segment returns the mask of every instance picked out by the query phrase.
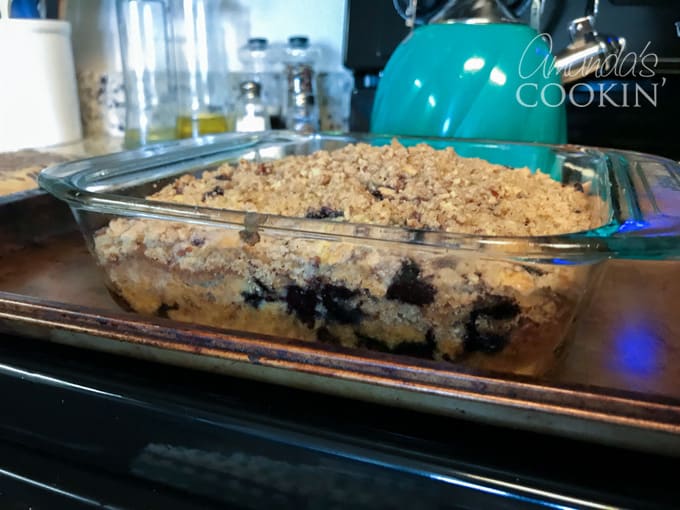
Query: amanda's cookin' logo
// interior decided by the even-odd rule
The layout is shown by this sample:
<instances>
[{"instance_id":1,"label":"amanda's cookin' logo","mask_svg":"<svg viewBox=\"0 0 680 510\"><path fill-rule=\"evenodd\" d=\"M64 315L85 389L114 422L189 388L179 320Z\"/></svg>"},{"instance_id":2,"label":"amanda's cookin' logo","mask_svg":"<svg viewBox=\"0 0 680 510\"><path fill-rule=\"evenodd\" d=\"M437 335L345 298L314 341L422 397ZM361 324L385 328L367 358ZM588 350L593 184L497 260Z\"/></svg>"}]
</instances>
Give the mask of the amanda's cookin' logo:
<instances>
[{"instance_id":1,"label":"amanda's cookin' logo","mask_svg":"<svg viewBox=\"0 0 680 510\"><path fill-rule=\"evenodd\" d=\"M519 63L518 72L521 79L526 81L516 89L516 99L524 107L536 107L539 102L549 107L559 107L567 101L574 106L583 108L595 105L598 107L639 108L645 103L657 107L658 89L666 84L665 76L659 82L647 83L645 87L640 83L640 79L648 80L655 77L659 59L658 55L648 50L652 42L648 42L640 53L620 51L605 58L598 67L599 57L593 57L566 67L558 72L565 82L571 82L584 75L584 70L596 68L595 72L584 78L597 81L583 81L575 83L568 90L562 83L544 82L537 77L541 76L547 79L557 73L556 60L552 53L553 42L550 35L544 33L536 36L524 50ZM541 38L548 43L548 53L537 64L535 58L528 58L536 49Z\"/></svg>"}]
</instances>

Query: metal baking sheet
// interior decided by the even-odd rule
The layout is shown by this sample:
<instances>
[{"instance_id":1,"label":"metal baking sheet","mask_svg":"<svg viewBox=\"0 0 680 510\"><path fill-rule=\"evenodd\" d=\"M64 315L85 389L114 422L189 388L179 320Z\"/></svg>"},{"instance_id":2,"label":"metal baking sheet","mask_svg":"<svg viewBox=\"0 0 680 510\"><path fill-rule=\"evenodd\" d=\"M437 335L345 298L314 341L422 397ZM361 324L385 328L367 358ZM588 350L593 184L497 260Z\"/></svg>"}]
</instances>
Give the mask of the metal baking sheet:
<instances>
[{"instance_id":1,"label":"metal baking sheet","mask_svg":"<svg viewBox=\"0 0 680 510\"><path fill-rule=\"evenodd\" d=\"M67 207L49 196L42 194L0 205L0 331L48 339L55 342L276 383L439 414L538 431L663 454L680 455L680 316L676 313L680 295L680 262L610 262L590 307L576 324L568 350L557 369L540 379L477 372L459 366L341 348L197 326L123 312L110 297Z\"/></svg>"}]
</instances>

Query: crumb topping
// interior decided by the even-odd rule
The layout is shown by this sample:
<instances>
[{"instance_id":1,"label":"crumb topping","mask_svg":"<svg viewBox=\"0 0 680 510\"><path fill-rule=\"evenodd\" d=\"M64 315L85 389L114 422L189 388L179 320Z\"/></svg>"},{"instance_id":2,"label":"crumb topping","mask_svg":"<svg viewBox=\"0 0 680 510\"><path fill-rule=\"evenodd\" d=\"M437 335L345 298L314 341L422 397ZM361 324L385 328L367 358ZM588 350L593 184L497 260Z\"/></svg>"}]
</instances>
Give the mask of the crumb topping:
<instances>
[{"instance_id":1,"label":"crumb topping","mask_svg":"<svg viewBox=\"0 0 680 510\"><path fill-rule=\"evenodd\" d=\"M462 158L451 147L438 151L425 143L406 148L395 140L389 145L376 146L360 143L329 151L322 150L309 155L289 156L273 161L241 161L235 166L226 164L214 171L205 172L201 178L186 175L152 195L148 199L193 205L301 217L483 235L534 236L581 231L596 227L592 198L576 187L564 186L540 171L532 174L527 168L511 169L476 158Z\"/></svg>"}]
</instances>

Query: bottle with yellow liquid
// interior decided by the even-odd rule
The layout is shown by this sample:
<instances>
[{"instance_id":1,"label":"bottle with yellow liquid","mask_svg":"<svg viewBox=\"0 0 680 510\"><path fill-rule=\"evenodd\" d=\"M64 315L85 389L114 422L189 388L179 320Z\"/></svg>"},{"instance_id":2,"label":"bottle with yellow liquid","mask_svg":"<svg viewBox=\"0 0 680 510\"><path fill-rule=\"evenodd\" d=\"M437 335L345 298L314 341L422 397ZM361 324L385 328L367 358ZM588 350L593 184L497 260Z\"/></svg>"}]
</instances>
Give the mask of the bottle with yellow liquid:
<instances>
[{"instance_id":1,"label":"bottle with yellow liquid","mask_svg":"<svg viewBox=\"0 0 680 510\"><path fill-rule=\"evenodd\" d=\"M160 127L156 127L149 129L145 129L137 127L126 128L124 135L124 147L128 149L136 148L144 145L176 139L176 129L170 125Z\"/></svg>"},{"instance_id":2,"label":"bottle with yellow liquid","mask_svg":"<svg viewBox=\"0 0 680 510\"><path fill-rule=\"evenodd\" d=\"M116 8L121 56L124 72L126 100L125 137L124 144L126 148L133 148L148 144L176 138L175 121L177 113L177 99L176 70L174 66L170 31L172 11L168 0L116 0Z\"/></svg>"},{"instance_id":3,"label":"bottle with yellow liquid","mask_svg":"<svg viewBox=\"0 0 680 510\"><path fill-rule=\"evenodd\" d=\"M125 147L130 148L161 141L233 131L235 122L229 94L226 42L224 31L224 0L116 0L122 59L125 73L126 99L126 126Z\"/></svg>"},{"instance_id":4,"label":"bottle with yellow liquid","mask_svg":"<svg viewBox=\"0 0 680 510\"><path fill-rule=\"evenodd\" d=\"M174 22L173 26L175 42L178 90L178 113L175 126L177 138L189 138L203 135L220 133L234 130L234 117L230 105L227 58L223 20L221 10L221 2L213 0L194 0L190 2L181 2L173 0L171 4Z\"/></svg>"},{"instance_id":5,"label":"bottle with yellow liquid","mask_svg":"<svg viewBox=\"0 0 680 510\"><path fill-rule=\"evenodd\" d=\"M232 131L234 130L234 119L233 115L226 114L223 112L215 113L200 113L194 116L188 115L181 115L177 117L176 128L176 134L178 138L189 138L209 134L213 134Z\"/></svg>"}]
</instances>

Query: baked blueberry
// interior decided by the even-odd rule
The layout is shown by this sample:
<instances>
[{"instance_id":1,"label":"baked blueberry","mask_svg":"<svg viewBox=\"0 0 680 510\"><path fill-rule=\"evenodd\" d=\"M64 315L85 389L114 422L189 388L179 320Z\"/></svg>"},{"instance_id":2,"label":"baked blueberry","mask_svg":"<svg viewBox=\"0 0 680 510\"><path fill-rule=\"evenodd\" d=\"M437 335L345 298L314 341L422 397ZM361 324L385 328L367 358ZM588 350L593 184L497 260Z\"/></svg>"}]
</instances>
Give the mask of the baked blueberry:
<instances>
[{"instance_id":1,"label":"baked blueberry","mask_svg":"<svg viewBox=\"0 0 680 510\"><path fill-rule=\"evenodd\" d=\"M245 302L255 308L259 308L263 301L270 302L276 301L278 299L274 291L267 286L260 280L257 277L252 280L251 290L242 292L241 294Z\"/></svg>"},{"instance_id":2,"label":"baked blueberry","mask_svg":"<svg viewBox=\"0 0 680 510\"><path fill-rule=\"evenodd\" d=\"M327 284L322 286L320 292L321 301L327 311L327 320L344 324L358 324L363 316L363 314L360 308L352 305L349 301L358 295L358 291L353 291L343 286Z\"/></svg>"},{"instance_id":3,"label":"baked blueberry","mask_svg":"<svg viewBox=\"0 0 680 510\"><path fill-rule=\"evenodd\" d=\"M296 285L291 285L287 287L286 300L288 313L294 313L302 323L310 328L314 328L317 302L317 295L315 291L309 288L305 289Z\"/></svg>"},{"instance_id":4,"label":"baked blueberry","mask_svg":"<svg viewBox=\"0 0 680 510\"><path fill-rule=\"evenodd\" d=\"M471 327L472 321L466 325L466 334L464 338L464 347L467 352L482 352L490 354L502 351L507 344L509 339L507 335L502 335L491 333L481 333L476 330L473 325Z\"/></svg>"},{"instance_id":5,"label":"baked blueberry","mask_svg":"<svg viewBox=\"0 0 680 510\"><path fill-rule=\"evenodd\" d=\"M225 189L220 186L215 186L212 190L208 191L203 194L202 199L204 201L209 198L213 198L217 196L223 196L224 194L224 190Z\"/></svg>"},{"instance_id":6,"label":"baked blueberry","mask_svg":"<svg viewBox=\"0 0 680 510\"><path fill-rule=\"evenodd\" d=\"M168 312L175 310L179 308L178 304L169 305L165 303L162 303L160 307L156 310L155 315L156 315L163 318L169 318L169 316Z\"/></svg>"},{"instance_id":7,"label":"baked blueberry","mask_svg":"<svg viewBox=\"0 0 680 510\"><path fill-rule=\"evenodd\" d=\"M369 190L372 196L377 199L377 200L382 201L384 198L383 194L377 189L371 189L373 190Z\"/></svg>"},{"instance_id":8,"label":"baked blueberry","mask_svg":"<svg viewBox=\"0 0 680 510\"><path fill-rule=\"evenodd\" d=\"M306 214L305 218L316 219L336 218L344 216L344 212L336 210L326 206L322 206L321 208L317 209L309 209Z\"/></svg>"},{"instance_id":9,"label":"baked blueberry","mask_svg":"<svg viewBox=\"0 0 680 510\"><path fill-rule=\"evenodd\" d=\"M515 300L506 296L490 295L479 299L475 304L465 325L464 348L467 352L476 352L493 353L500 352L506 346L514 322L521 311Z\"/></svg>"},{"instance_id":10,"label":"baked blueberry","mask_svg":"<svg viewBox=\"0 0 680 510\"><path fill-rule=\"evenodd\" d=\"M340 339L334 335L326 327L322 327L317 330L316 335L317 340L324 343L335 345L340 345Z\"/></svg>"},{"instance_id":11,"label":"baked blueberry","mask_svg":"<svg viewBox=\"0 0 680 510\"><path fill-rule=\"evenodd\" d=\"M409 259L403 262L401 267L392 280L387 290L386 295L387 299L400 301L406 303L421 306L430 304L434 301L436 290L431 284L420 278L421 269L414 261Z\"/></svg>"},{"instance_id":12,"label":"baked blueberry","mask_svg":"<svg viewBox=\"0 0 680 510\"><path fill-rule=\"evenodd\" d=\"M493 319L502 320L514 319L519 313L520 309L516 301L512 298L505 296L491 294L477 300L473 312L480 316L486 316Z\"/></svg>"}]
</instances>

